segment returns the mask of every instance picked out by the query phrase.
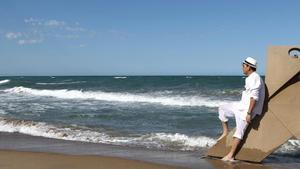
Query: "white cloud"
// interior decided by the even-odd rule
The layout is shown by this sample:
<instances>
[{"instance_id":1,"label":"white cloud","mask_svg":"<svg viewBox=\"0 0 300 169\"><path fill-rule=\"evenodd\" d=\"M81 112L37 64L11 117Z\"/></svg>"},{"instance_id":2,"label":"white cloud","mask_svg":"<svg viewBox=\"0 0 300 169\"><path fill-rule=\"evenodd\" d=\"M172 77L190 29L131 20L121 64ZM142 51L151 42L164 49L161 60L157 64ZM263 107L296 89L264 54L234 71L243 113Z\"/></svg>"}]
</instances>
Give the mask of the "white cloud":
<instances>
[{"instance_id":1,"label":"white cloud","mask_svg":"<svg viewBox=\"0 0 300 169\"><path fill-rule=\"evenodd\" d=\"M5 36L7 39L16 41L17 44L21 45L30 44L34 44L41 43L43 41L41 36L36 31L36 30L31 31L33 32L7 32L5 35Z\"/></svg>"},{"instance_id":2,"label":"white cloud","mask_svg":"<svg viewBox=\"0 0 300 169\"><path fill-rule=\"evenodd\" d=\"M57 34L53 35L53 37L61 39L78 39L81 37L79 35L75 34Z\"/></svg>"},{"instance_id":3,"label":"white cloud","mask_svg":"<svg viewBox=\"0 0 300 169\"><path fill-rule=\"evenodd\" d=\"M61 27L65 26L67 24L63 21L53 20L47 20L49 21L45 21L44 24L46 26Z\"/></svg>"},{"instance_id":4,"label":"white cloud","mask_svg":"<svg viewBox=\"0 0 300 169\"><path fill-rule=\"evenodd\" d=\"M64 37L69 39L73 38L77 38L81 36L91 37L89 35L89 33L90 31L82 27L81 27L79 22L75 22L72 24L68 23L64 21L53 19L48 20L42 19L37 19L30 17L32 18L24 19L25 24L30 25L28 26L33 26L41 31L47 36L59 38Z\"/></svg>"},{"instance_id":5,"label":"white cloud","mask_svg":"<svg viewBox=\"0 0 300 169\"><path fill-rule=\"evenodd\" d=\"M32 18L26 19L24 19L24 22L27 24L29 24L33 26L39 26L43 25L43 20L39 19L35 19L31 17Z\"/></svg>"},{"instance_id":6,"label":"white cloud","mask_svg":"<svg viewBox=\"0 0 300 169\"><path fill-rule=\"evenodd\" d=\"M86 30L84 28L80 27L74 27L66 26L65 29L66 31L77 32L83 32Z\"/></svg>"},{"instance_id":7,"label":"white cloud","mask_svg":"<svg viewBox=\"0 0 300 169\"><path fill-rule=\"evenodd\" d=\"M24 21L25 23L32 26L37 26L53 28L53 29L58 28L64 29L65 31L76 32L83 32L87 30L81 27L80 26L79 22L75 22L74 24L68 24L67 22L63 21L61 21L54 19L47 20L43 19L37 19L30 17L32 18L24 19Z\"/></svg>"},{"instance_id":8,"label":"white cloud","mask_svg":"<svg viewBox=\"0 0 300 169\"><path fill-rule=\"evenodd\" d=\"M35 44L43 42L42 41L42 39L20 39L19 41L18 39L18 44L22 45L29 44Z\"/></svg>"},{"instance_id":9,"label":"white cloud","mask_svg":"<svg viewBox=\"0 0 300 169\"><path fill-rule=\"evenodd\" d=\"M86 47L86 44L80 44L79 47L81 48Z\"/></svg>"},{"instance_id":10,"label":"white cloud","mask_svg":"<svg viewBox=\"0 0 300 169\"><path fill-rule=\"evenodd\" d=\"M22 33L18 32L7 32L9 33L5 33L7 34L5 35L7 39L11 39L9 40L13 39L17 39L22 36Z\"/></svg>"},{"instance_id":11,"label":"white cloud","mask_svg":"<svg viewBox=\"0 0 300 169\"><path fill-rule=\"evenodd\" d=\"M131 35L128 33L123 31L117 30L109 30L108 33L109 33L114 37L120 39L126 39Z\"/></svg>"},{"instance_id":12,"label":"white cloud","mask_svg":"<svg viewBox=\"0 0 300 169\"><path fill-rule=\"evenodd\" d=\"M79 40L82 38L95 38L96 32L87 29L81 26L79 22L75 22L69 23L65 21L53 19L42 19L30 17L23 19L25 26L19 28L24 28L18 32L14 31L6 31L2 33L0 31L0 36L4 36L6 39L15 41L17 44L21 45L32 44L36 44L41 43L49 39L62 39L67 40L74 39ZM79 43L79 47L84 47L87 45ZM113 32L111 34L117 34L119 33Z\"/></svg>"}]
</instances>

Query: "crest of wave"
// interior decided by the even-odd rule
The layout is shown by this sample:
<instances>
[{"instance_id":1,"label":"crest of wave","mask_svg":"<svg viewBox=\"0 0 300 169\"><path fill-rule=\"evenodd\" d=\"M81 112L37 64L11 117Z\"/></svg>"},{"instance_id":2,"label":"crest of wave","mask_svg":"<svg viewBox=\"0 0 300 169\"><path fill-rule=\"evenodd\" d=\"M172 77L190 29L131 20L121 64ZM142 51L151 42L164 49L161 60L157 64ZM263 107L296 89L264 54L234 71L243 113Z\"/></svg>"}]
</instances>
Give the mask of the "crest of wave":
<instances>
[{"instance_id":1,"label":"crest of wave","mask_svg":"<svg viewBox=\"0 0 300 169\"><path fill-rule=\"evenodd\" d=\"M213 107L217 107L222 104L225 104L232 101L217 100L213 100L209 98L205 97L197 96L187 96L173 95L169 96L161 95L158 96L152 93L137 94L131 93L104 92L100 91L91 91L69 90L64 89L60 90L43 90L27 88L22 86L20 87L16 87L4 90L6 92L21 94L28 94L37 96L54 97L64 99L90 99L106 101L125 102L138 102L158 104L173 106L200 106Z\"/></svg>"},{"instance_id":2,"label":"crest of wave","mask_svg":"<svg viewBox=\"0 0 300 169\"><path fill-rule=\"evenodd\" d=\"M66 140L78 141L109 144L116 145L120 145L137 146L157 149L174 150L179 150L183 151L196 150L200 148L204 148L209 147L215 144L215 140L211 138L204 136L191 137L183 134L178 133L174 134L166 133L153 133L142 135L137 135L133 137L127 136L126 137L114 136L111 135L102 130L97 131L89 129L85 127L60 127L52 125L46 123L4 118L0 118L0 131L5 132L16 132L29 135L36 136Z\"/></svg>"},{"instance_id":3,"label":"crest of wave","mask_svg":"<svg viewBox=\"0 0 300 169\"><path fill-rule=\"evenodd\" d=\"M8 79L4 80L0 80L0 85L2 85L10 82L10 80Z\"/></svg>"}]
</instances>

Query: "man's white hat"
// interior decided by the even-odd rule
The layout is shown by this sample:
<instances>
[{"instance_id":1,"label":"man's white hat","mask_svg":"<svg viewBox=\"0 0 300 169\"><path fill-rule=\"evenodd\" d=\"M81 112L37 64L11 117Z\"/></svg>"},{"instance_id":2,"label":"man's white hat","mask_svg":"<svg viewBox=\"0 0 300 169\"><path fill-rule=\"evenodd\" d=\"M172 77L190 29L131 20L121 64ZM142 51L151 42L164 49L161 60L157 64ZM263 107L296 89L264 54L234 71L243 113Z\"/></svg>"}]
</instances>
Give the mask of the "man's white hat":
<instances>
[{"instance_id":1,"label":"man's white hat","mask_svg":"<svg viewBox=\"0 0 300 169\"><path fill-rule=\"evenodd\" d=\"M256 68L257 66L257 61L253 58L251 57L247 57L243 62L243 64L246 64L250 66L251 67Z\"/></svg>"}]
</instances>

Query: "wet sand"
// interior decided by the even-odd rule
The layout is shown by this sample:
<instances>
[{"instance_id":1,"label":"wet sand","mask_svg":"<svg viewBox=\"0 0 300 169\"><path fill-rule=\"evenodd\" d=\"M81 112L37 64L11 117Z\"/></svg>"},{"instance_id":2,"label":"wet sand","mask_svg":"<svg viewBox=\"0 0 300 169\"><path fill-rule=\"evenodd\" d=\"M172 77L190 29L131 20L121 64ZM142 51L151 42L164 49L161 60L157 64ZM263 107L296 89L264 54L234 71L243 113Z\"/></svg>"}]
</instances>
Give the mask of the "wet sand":
<instances>
[{"instance_id":1,"label":"wet sand","mask_svg":"<svg viewBox=\"0 0 300 169\"><path fill-rule=\"evenodd\" d=\"M279 160L286 157L271 157L261 164L257 164L242 162L238 162L234 163L224 162L219 159L205 158L201 158L202 154L187 152L178 152L156 151L139 148L131 148L119 146L68 141L31 136L15 133L0 133L0 169L74 169L124 169L175 169L179 168L200 169L285 169L289 169L300 168L300 160L288 157L286 162Z\"/></svg>"},{"instance_id":2,"label":"wet sand","mask_svg":"<svg viewBox=\"0 0 300 169\"><path fill-rule=\"evenodd\" d=\"M140 161L123 159L114 157L107 157L84 155L68 155L48 153L27 152L9 151L0 151L0 168L3 169L63 169L117 169L121 168L132 169L179 169L179 167L170 166L158 164L144 162Z\"/></svg>"}]
</instances>

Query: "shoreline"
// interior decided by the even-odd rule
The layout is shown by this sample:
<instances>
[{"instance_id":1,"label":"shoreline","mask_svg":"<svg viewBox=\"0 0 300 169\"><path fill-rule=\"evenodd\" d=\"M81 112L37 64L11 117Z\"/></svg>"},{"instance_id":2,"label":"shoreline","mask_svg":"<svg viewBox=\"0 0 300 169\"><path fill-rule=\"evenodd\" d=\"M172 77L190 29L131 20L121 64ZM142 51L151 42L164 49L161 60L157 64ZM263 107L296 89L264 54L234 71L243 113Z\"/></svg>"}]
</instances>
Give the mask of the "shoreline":
<instances>
[{"instance_id":1,"label":"shoreline","mask_svg":"<svg viewBox=\"0 0 300 169\"><path fill-rule=\"evenodd\" d=\"M91 143L76 141L71 141L48 138L37 136L33 136L17 133L12 133L0 132L0 151L30 152L45 153L51 153L64 155L79 156L89 156L110 157L131 160L143 161L143 162L156 164L170 166L185 168L198 168L203 162L198 155L193 153L187 152L174 152L166 151L150 150L143 148L137 148L121 146L113 145L109 145L97 143Z\"/></svg>"},{"instance_id":2,"label":"shoreline","mask_svg":"<svg viewBox=\"0 0 300 169\"><path fill-rule=\"evenodd\" d=\"M107 157L92 155L76 155L56 154L52 153L30 152L24 152L12 150L0 150L0 164L1 162L0 168L19 169L19 168L28 169L46 169L53 168L76 169L80 169L84 168L89 169L111 169L120 168L143 169L150 169L154 168L161 169L184 169L179 167L178 167L152 163L135 160L130 160L114 157Z\"/></svg>"},{"instance_id":3,"label":"shoreline","mask_svg":"<svg viewBox=\"0 0 300 169\"><path fill-rule=\"evenodd\" d=\"M231 169L235 168L256 169L291 169L300 167L300 162L280 162L276 163L272 156L266 163L258 164L243 162L232 163L224 162L218 159L208 158L201 158L201 153L183 152L157 151L153 150L149 150L142 148L135 148L129 147L108 145L95 143L90 143L74 141L68 141L27 135L16 133L10 133L0 132L0 168L11 169L19 168L28 169L45 169L52 168L77 169L81 168L90 169L97 168L116 169L120 168L143 169L153 168L162 169L177 169L182 168L189 169Z\"/></svg>"}]
</instances>

